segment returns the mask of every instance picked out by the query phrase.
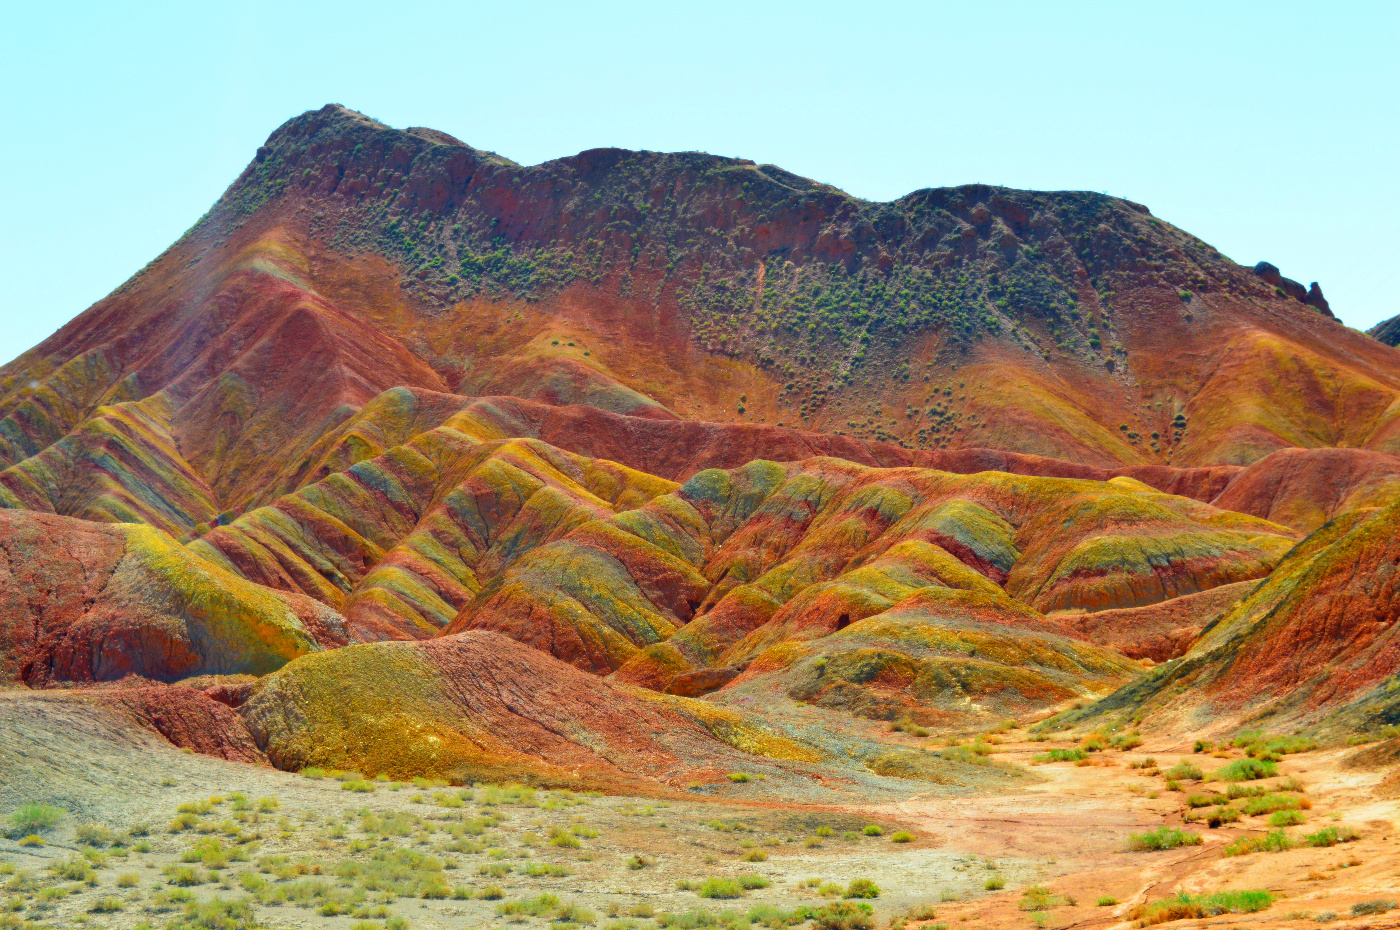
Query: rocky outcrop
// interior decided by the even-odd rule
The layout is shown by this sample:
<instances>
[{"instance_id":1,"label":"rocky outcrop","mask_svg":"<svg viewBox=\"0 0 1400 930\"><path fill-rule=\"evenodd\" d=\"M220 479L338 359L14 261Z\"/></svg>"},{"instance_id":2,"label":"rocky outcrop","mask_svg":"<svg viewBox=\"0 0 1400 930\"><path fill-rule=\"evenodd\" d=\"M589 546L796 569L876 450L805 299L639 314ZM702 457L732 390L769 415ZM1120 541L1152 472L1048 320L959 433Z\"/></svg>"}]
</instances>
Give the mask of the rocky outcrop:
<instances>
[{"instance_id":1,"label":"rocky outcrop","mask_svg":"<svg viewBox=\"0 0 1400 930\"><path fill-rule=\"evenodd\" d=\"M1306 288L1299 282L1283 277L1277 267L1268 262L1262 261L1253 266L1254 273L1268 283L1278 289L1281 294L1312 306L1329 318L1334 317L1318 283L1314 282Z\"/></svg>"}]
</instances>

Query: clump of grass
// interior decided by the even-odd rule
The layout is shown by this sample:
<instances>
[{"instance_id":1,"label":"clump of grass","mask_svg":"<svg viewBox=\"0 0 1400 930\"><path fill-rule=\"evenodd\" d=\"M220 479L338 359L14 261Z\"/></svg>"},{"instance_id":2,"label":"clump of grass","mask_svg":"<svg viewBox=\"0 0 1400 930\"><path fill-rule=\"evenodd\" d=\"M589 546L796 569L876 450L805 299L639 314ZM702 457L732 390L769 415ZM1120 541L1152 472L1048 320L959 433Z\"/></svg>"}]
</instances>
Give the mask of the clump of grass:
<instances>
[{"instance_id":1,"label":"clump of grass","mask_svg":"<svg viewBox=\"0 0 1400 930\"><path fill-rule=\"evenodd\" d=\"M631 870L640 870L648 867L654 864L652 860L642 855L638 854L629 858L626 862L627 868Z\"/></svg>"},{"instance_id":2,"label":"clump of grass","mask_svg":"<svg viewBox=\"0 0 1400 930\"><path fill-rule=\"evenodd\" d=\"M877 825L872 824L864 827L862 831L863 835L873 837L883 835L883 828Z\"/></svg>"},{"instance_id":3,"label":"clump of grass","mask_svg":"<svg viewBox=\"0 0 1400 930\"><path fill-rule=\"evenodd\" d=\"M1271 814L1269 820L1270 827L1283 827L1299 825L1305 821L1305 816L1301 811L1294 809L1277 810Z\"/></svg>"},{"instance_id":4,"label":"clump of grass","mask_svg":"<svg viewBox=\"0 0 1400 930\"><path fill-rule=\"evenodd\" d=\"M1135 851L1144 851L1167 850L1189 845L1199 845L1203 842L1200 835L1168 826L1162 826L1140 834L1129 834L1129 848Z\"/></svg>"},{"instance_id":5,"label":"clump of grass","mask_svg":"<svg viewBox=\"0 0 1400 930\"><path fill-rule=\"evenodd\" d=\"M915 837L911 832L905 831L898 831L890 837L891 842L898 843L908 843L913 841Z\"/></svg>"},{"instance_id":6,"label":"clump of grass","mask_svg":"<svg viewBox=\"0 0 1400 930\"><path fill-rule=\"evenodd\" d=\"M1376 899L1359 903L1353 905L1351 909L1352 916L1369 916L1383 914L1397 907L1396 902L1388 899Z\"/></svg>"},{"instance_id":7,"label":"clump of grass","mask_svg":"<svg viewBox=\"0 0 1400 930\"><path fill-rule=\"evenodd\" d=\"M1274 777L1277 773L1277 766L1275 762L1265 759L1246 758L1237 760L1217 770L1214 774L1214 778L1221 781L1233 782L1250 781Z\"/></svg>"},{"instance_id":8,"label":"clump of grass","mask_svg":"<svg viewBox=\"0 0 1400 930\"><path fill-rule=\"evenodd\" d=\"M986 879L984 883L984 889L988 891L997 891L1002 890L1005 886L1005 880L1001 875L997 874Z\"/></svg>"},{"instance_id":9,"label":"clump of grass","mask_svg":"<svg viewBox=\"0 0 1400 930\"><path fill-rule=\"evenodd\" d=\"M1070 749L1052 749L1047 752L1033 756L1033 762L1055 762L1078 761L1088 758L1085 750L1081 748L1072 748Z\"/></svg>"},{"instance_id":10,"label":"clump of grass","mask_svg":"<svg viewBox=\"0 0 1400 930\"><path fill-rule=\"evenodd\" d=\"M34 802L21 805L9 816L7 835L11 837L21 837L34 834L42 835L53 830L66 815L66 811L52 805Z\"/></svg>"},{"instance_id":11,"label":"clump of grass","mask_svg":"<svg viewBox=\"0 0 1400 930\"><path fill-rule=\"evenodd\" d=\"M302 769L299 774L303 777L314 780L324 779L327 774L325 770L319 767L312 766Z\"/></svg>"},{"instance_id":12,"label":"clump of grass","mask_svg":"<svg viewBox=\"0 0 1400 930\"><path fill-rule=\"evenodd\" d=\"M1118 905L1118 899L1109 895L1101 895L1096 900L1096 906L1101 907L1106 907Z\"/></svg>"},{"instance_id":13,"label":"clump of grass","mask_svg":"<svg viewBox=\"0 0 1400 930\"><path fill-rule=\"evenodd\" d=\"M750 782L751 777L748 773L742 772L733 772L728 774L728 778L731 782L740 783Z\"/></svg>"},{"instance_id":14,"label":"clump of grass","mask_svg":"<svg viewBox=\"0 0 1400 930\"><path fill-rule=\"evenodd\" d=\"M1191 895L1183 893L1174 897L1146 903L1134 909L1130 917L1139 921L1141 926L1149 926L1184 919L1198 919L1228 913L1255 913L1271 906L1275 899L1274 895L1265 890L1238 890L1217 892L1207 895Z\"/></svg>"},{"instance_id":15,"label":"clump of grass","mask_svg":"<svg viewBox=\"0 0 1400 930\"><path fill-rule=\"evenodd\" d=\"M90 913L96 913L101 914L114 913L123 910L124 906L124 902L120 898L112 896L105 896L98 899L90 905L88 909Z\"/></svg>"}]
</instances>

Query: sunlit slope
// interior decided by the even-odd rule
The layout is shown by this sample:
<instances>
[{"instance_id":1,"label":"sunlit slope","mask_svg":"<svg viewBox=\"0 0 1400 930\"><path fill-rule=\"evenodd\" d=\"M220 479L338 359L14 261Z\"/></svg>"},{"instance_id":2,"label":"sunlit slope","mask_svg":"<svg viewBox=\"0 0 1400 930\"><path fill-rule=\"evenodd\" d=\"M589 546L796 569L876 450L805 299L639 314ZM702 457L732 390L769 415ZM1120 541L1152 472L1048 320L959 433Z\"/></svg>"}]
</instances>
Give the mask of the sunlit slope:
<instances>
[{"instance_id":1,"label":"sunlit slope","mask_svg":"<svg viewBox=\"0 0 1400 930\"><path fill-rule=\"evenodd\" d=\"M1365 728L1400 719L1394 685L1397 666L1397 622L1400 618L1400 500L1392 500L1385 507L1350 510L1322 526L1296 547L1253 592L1206 629L1186 657L1156 670L1149 676L1085 712L1095 715L1142 715L1160 724L1229 727L1244 721L1268 721L1271 727L1338 720Z\"/></svg>"}]
</instances>

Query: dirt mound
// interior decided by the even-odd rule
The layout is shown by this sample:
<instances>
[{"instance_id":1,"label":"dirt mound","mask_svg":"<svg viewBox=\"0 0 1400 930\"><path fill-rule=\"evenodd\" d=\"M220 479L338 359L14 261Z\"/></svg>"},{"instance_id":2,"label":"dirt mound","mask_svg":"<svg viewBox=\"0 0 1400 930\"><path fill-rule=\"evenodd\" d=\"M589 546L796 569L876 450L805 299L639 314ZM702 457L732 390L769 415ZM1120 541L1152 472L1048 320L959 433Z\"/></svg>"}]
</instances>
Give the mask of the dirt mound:
<instances>
[{"instance_id":1,"label":"dirt mound","mask_svg":"<svg viewBox=\"0 0 1400 930\"><path fill-rule=\"evenodd\" d=\"M242 719L235 711L198 690L182 685L151 685L138 687L106 688L87 692L97 702L124 710L140 725L159 734L176 747L232 761L267 765L267 758L254 741Z\"/></svg>"},{"instance_id":2,"label":"dirt mound","mask_svg":"<svg viewBox=\"0 0 1400 930\"><path fill-rule=\"evenodd\" d=\"M524 778L556 784L624 787L678 786L695 777L717 777L753 761L752 753L768 759L815 759L814 752L760 729L733 712L681 698L666 697L613 684L493 633L471 632L420 643L367 644L304 657L262 680L239 711L258 743L277 767L295 770L312 764L394 776L431 775L462 781Z\"/></svg>"}]
</instances>

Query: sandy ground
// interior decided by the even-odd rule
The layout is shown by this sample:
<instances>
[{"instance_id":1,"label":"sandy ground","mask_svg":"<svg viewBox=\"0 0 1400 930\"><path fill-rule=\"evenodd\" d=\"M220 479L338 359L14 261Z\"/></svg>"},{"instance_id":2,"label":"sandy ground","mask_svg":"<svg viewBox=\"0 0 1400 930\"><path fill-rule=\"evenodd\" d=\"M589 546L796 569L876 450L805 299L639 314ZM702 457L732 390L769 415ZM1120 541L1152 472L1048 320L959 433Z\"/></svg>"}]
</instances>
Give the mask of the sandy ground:
<instances>
[{"instance_id":1,"label":"sandy ground","mask_svg":"<svg viewBox=\"0 0 1400 930\"><path fill-rule=\"evenodd\" d=\"M1215 828L1183 821L1187 794L1224 789L1221 783L1184 782L1170 791L1161 772L1185 758L1209 773L1243 754L1235 749L1222 758L1166 743L1091 754L1085 762L1036 762L1036 755L1069 742L1026 742L1024 730L1006 734L991 758L1035 774L997 792L956 796L935 789L868 804L825 805L627 798L376 783L370 792L346 791L340 781L305 777L183 753L98 706L0 696L0 817L33 800L71 812L40 846L0 839L0 926L136 927L180 921L191 900L245 900L261 927L394 928L396 918L415 928L538 926L628 928L749 924L747 917L827 906L859 878L879 885L870 922L883 928L910 914L936 915L909 925L964 927L1128 927L1136 905L1176 894L1263 888L1277 899L1264 911L1174 922L1175 927L1400 927L1400 910L1352 918L1353 904L1400 896L1397 801L1376 795L1384 771L1343 767L1354 749L1328 749L1287 756L1271 786L1296 777L1310 803L1305 822L1286 831L1297 838L1325 826L1350 827L1361 838L1338 846L1224 856L1231 841L1269 832L1266 815ZM399 849L436 860L443 898L368 888L353 870ZM1155 852L1129 852L1129 836L1167 823L1201 835L1202 844ZM763 885L732 899L708 899L679 883L757 875ZM556 896L534 916L501 912L542 894ZM55 868L84 856L94 867L90 878L60 875ZM79 843L79 828L91 824L109 832L93 846ZM889 743L925 749L931 740L889 733ZM1051 895L1031 910L1024 892L1037 884ZM201 842L227 854L190 863ZM181 805L194 805L185 828L171 830ZM1155 770L1129 766L1151 756ZM555 846L550 833L574 837Z\"/></svg>"}]
</instances>

